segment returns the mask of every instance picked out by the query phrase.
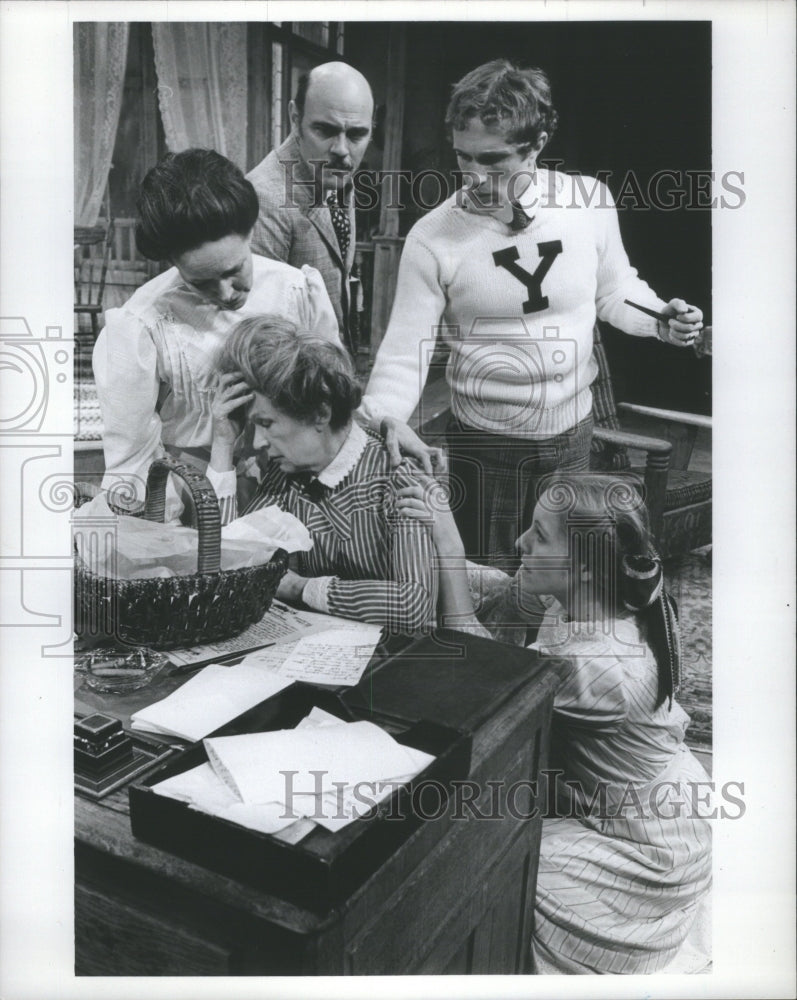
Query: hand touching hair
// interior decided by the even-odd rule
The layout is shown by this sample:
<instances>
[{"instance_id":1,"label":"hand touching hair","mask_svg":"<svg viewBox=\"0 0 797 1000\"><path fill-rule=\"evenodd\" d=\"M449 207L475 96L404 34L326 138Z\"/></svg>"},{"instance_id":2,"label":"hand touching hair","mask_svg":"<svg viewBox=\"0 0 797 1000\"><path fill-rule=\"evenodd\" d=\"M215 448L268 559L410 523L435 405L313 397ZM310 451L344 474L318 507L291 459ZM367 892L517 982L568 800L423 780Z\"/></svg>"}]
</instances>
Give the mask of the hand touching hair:
<instances>
[{"instance_id":1,"label":"hand touching hair","mask_svg":"<svg viewBox=\"0 0 797 1000\"><path fill-rule=\"evenodd\" d=\"M347 425L360 402L362 393L348 355L341 347L331 342L304 332L288 320L271 316L261 316L244 320L233 329L221 353L218 366L222 372L239 372L250 389L267 397L274 406L295 419L310 421L326 407L330 411L330 427L335 430Z\"/></svg>"}]
</instances>

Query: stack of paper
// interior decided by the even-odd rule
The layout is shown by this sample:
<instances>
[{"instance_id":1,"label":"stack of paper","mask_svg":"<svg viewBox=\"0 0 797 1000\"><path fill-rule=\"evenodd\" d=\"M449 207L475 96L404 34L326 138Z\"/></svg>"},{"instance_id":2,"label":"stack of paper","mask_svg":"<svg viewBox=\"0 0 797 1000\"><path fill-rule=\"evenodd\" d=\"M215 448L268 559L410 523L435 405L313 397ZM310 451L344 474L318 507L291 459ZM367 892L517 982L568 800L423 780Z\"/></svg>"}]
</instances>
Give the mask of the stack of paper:
<instances>
[{"instance_id":1,"label":"stack of paper","mask_svg":"<svg viewBox=\"0 0 797 1000\"><path fill-rule=\"evenodd\" d=\"M333 832L345 826L391 795L398 786L408 783L435 758L421 751L400 744L378 727L368 722L346 723L316 708L295 729L210 739L205 741L209 762L153 786L153 791L188 802L192 807L266 833L278 833L294 842L311 829L308 819Z\"/></svg>"},{"instance_id":2,"label":"stack of paper","mask_svg":"<svg viewBox=\"0 0 797 1000\"><path fill-rule=\"evenodd\" d=\"M131 715L131 725L134 730L169 735L192 741L197 741L291 684L293 679L241 663L235 666L210 665L202 670L167 697Z\"/></svg>"},{"instance_id":3,"label":"stack of paper","mask_svg":"<svg viewBox=\"0 0 797 1000\"><path fill-rule=\"evenodd\" d=\"M413 763L408 750L372 722L361 722L205 739L205 747L213 768L244 802L255 804L285 800L286 791L314 794L360 783L371 783L411 772Z\"/></svg>"},{"instance_id":4,"label":"stack of paper","mask_svg":"<svg viewBox=\"0 0 797 1000\"><path fill-rule=\"evenodd\" d=\"M249 655L240 664L233 666L209 665L167 697L133 714L130 722L134 730L169 735L193 741L201 739L236 717L289 685L295 680L335 685L352 685L358 682L375 649L381 635L380 626L352 622L345 628L327 629L294 642L276 645Z\"/></svg>"}]
</instances>

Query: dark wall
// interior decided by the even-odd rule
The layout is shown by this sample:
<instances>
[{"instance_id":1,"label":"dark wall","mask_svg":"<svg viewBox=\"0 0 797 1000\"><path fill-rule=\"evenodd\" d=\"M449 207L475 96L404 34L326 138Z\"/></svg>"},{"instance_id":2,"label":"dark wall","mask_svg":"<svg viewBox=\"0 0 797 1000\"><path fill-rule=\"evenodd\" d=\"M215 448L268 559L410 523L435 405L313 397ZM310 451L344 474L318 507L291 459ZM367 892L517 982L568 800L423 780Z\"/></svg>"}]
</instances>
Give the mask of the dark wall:
<instances>
[{"instance_id":1,"label":"dark wall","mask_svg":"<svg viewBox=\"0 0 797 1000\"><path fill-rule=\"evenodd\" d=\"M657 207L649 189L658 171L672 170L677 177L662 180L661 193L680 200L690 198L688 170L707 174L711 169L711 25L707 22L494 23L416 22L407 25L407 67L403 167L417 171L432 167L451 174L457 166L443 133L443 116L451 85L476 65L501 56L545 69L551 78L555 103L560 115L559 130L541 159L562 169L591 175L608 170L607 182L616 199L627 194L619 211L623 240L632 263L662 298L682 297L702 307L707 321L711 320L711 217L708 208L683 207L673 210ZM607 329L606 340L619 399L704 412L710 411L710 361L698 361L691 350L680 351L648 340L638 340ZM353 63L368 48L370 25L348 26L347 55ZM405 229L415 220L409 211ZM385 25L377 26L383 38Z\"/></svg>"}]
</instances>

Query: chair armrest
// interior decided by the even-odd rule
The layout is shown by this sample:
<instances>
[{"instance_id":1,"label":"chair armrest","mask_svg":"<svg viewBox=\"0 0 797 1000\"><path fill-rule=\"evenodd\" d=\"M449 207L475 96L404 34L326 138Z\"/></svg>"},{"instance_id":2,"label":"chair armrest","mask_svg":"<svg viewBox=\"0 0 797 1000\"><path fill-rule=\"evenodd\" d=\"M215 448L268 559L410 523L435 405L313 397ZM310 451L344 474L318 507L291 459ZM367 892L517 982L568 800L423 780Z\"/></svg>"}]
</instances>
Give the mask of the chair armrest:
<instances>
[{"instance_id":1,"label":"chair armrest","mask_svg":"<svg viewBox=\"0 0 797 1000\"><path fill-rule=\"evenodd\" d=\"M637 448L653 454L668 455L672 452L672 443L664 439L654 438L631 432L619 431L607 428L601 428L595 427L593 434L594 438L617 446Z\"/></svg>"},{"instance_id":2,"label":"chair armrest","mask_svg":"<svg viewBox=\"0 0 797 1000\"><path fill-rule=\"evenodd\" d=\"M646 463L644 477L644 491L643 498L647 506L652 534L658 545L661 537L668 474L673 446L670 441L627 432L604 428L594 428L593 438L615 445L641 449L646 452Z\"/></svg>"},{"instance_id":3,"label":"chair armrest","mask_svg":"<svg viewBox=\"0 0 797 1000\"><path fill-rule=\"evenodd\" d=\"M617 409L644 416L686 424L697 427L711 429L712 425L712 418L704 415L693 414L689 412L668 410L637 404L621 402L617 404Z\"/></svg>"}]
</instances>

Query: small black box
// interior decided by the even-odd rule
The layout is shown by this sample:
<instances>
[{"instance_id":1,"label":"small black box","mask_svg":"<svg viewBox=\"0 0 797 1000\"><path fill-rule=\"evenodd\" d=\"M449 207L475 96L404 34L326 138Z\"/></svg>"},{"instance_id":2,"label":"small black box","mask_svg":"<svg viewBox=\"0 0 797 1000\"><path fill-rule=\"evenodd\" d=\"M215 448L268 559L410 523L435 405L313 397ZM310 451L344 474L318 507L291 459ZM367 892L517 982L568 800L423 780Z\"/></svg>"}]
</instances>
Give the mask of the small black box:
<instances>
[{"instance_id":1,"label":"small black box","mask_svg":"<svg viewBox=\"0 0 797 1000\"><path fill-rule=\"evenodd\" d=\"M81 774L95 778L116 770L121 766L133 758L133 745L130 737L124 733L120 720L100 713L95 713L75 722L73 742L74 755L73 759L75 771Z\"/></svg>"}]
</instances>

